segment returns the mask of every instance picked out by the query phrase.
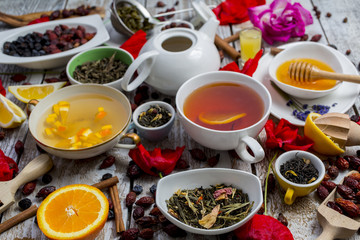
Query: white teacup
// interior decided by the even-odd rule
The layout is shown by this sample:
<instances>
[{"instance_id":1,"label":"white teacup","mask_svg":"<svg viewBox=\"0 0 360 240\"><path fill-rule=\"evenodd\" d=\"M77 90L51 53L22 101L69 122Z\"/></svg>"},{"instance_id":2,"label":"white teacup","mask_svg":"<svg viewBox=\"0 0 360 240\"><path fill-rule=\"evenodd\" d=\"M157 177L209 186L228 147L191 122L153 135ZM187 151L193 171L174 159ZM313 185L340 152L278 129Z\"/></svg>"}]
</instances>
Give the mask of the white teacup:
<instances>
[{"instance_id":1,"label":"white teacup","mask_svg":"<svg viewBox=\"0 0 360 240\"><path fill-rule=\"evenodd\" d=\"M264 85L249 76L239 73L224 71L217 71L215 72L210 72L198 75L188 80L181 86L176 95L176 102L177 110L180 121L188 134L196 141L206 147L218 150L235 150L242 160L251 163L255 163L261 161L264 157L264 151L261 145L255 139L263 128L270 114L270 107L272 102L270 94ZM228 131L222 131L206 128L195 123L185 116L183 109L184 103L188 96L195 90L205 85L222 82L242 84L254 90L261 98L264 104L264 111L263 115L259 121L252 125L243 129ZM253 156L248 152L247 147L253 152Z\"/></svg>"},{"instance_id":2,"label":"white teacup","mask_svg":"<svg viewBox=\"0 0 360 240\"><path fill-rule=\"evenodd\" d=\"M82 84L80 85L73 85L56 91L40 101L34 100L29 101L29 105L36 105L34 109L31 112L29 119L29 130L39 146L47 152L53 155L64 158L73 159L82 159L96 156L107 151L114 147L131 149L136 147L136 143L140 142L139 136L134 133L127 133L132 116L132 111L128 98L121 92L111 87L97 84ZM124 106L126 114L126 119L125 123L115 135L109 139L101 143L91 147L76 149L67 149L59 148L49 145L45 141L41 141L37 129L41 120L43 115L46 114L47 110L60 101L64 101L65 99L85 93L90 94L100 94L114 99ZM118 144L121 138L131 138L135 144Z\"/></svg>"}]
</instances>

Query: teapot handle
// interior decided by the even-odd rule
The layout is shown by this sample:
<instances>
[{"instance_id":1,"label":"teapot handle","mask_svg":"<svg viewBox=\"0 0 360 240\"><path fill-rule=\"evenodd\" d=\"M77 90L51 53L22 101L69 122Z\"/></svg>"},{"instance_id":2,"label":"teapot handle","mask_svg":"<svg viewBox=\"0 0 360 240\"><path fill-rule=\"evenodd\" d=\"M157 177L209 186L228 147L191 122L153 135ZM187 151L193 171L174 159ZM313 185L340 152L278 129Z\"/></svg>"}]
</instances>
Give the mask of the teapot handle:
<instances>
[{"instance_id":1,"label":"teapot handle","mask_svg":"<svg viewBox=\"0 0 360 240\"><path fill-rule=\"evenodd\" d=\"M154 64L157 56L159 54L157 51L151 50L153 51L146 52L137 57L135 61L130 65L124 75L123 79L121 83L122 88L126 91L131 91L135 89L143 82L144 82L149 75ZM132 78L135 72L141 64L144 64L143 68L139 75L130 83L130 81Z\"/></svg>"}]
</instances>

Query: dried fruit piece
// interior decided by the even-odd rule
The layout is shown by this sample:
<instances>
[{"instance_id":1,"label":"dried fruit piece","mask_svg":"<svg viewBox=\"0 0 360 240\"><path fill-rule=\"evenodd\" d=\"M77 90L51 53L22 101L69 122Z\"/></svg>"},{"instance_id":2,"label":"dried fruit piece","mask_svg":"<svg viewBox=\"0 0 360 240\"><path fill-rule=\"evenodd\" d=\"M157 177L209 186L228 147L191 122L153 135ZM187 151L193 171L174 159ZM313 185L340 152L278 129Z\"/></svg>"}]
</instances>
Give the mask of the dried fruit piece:
<instances>
[{"instance_id":1,"label":"dried fruit piece","mask_svg":"<svg viewBox=\"0 0 360 240\"><path fill-rule=\"evenodd\" d=\"M340 213L341 214L343 214L343 212L341 208L334 202L333 201L329 201L327 204L328 207L331 208L336 211Z\"/></svg>"},{"instance_id":2,"label":"dried fruit piece","mask_svg":"<svg viewBox=\"0 0 360 240\"><path fill-rule=\"evenodd\" d=\"M20 140L18 140L15 145L15 151L19 157L24 151L24 145L22 141Z\"/></svg>"},{"instance_id":3,"label":"dried fruit piece","mask_svg":"<svg viewBox=\"0 0 360 240\"><path fill-rule=\"evenodd\" d=\"M40 189L36 196L38 198L46 198L48 195L56 190L56 187L54 186L45 186L47 187L42 187L44 188Z\"/></svg>"},{"instance_id":4,"label":"dried fruit piece","mask_svg":"<svg viewBox=\"0 0 360 240\"><path fill-rule=\"evenodd\" d=\"M336 165L338 169L343 170L345 170L349 168L349 162L345 159L341 157L337 157L336 162L335 160L335 165Z\"/></svg>"},{"instance_id":5,"label":"dried fruit piece","mask_svg":"<svg viewBox=\"0 0 360 240\"><path fill-rule=\"evenodd\" d=\"M111 178L113 176L111 175L113 174L107 173L103 175L101 179L103 181Z\"/></svg>"},{"instance_id":6,"label":"dried fruit piece","mask_svg":"<svg viewBox=\"0 0 360 240\"><path fill-rule=\"evenodd\" d=\"M20 200L18 204L18 205L22 211L28 209L30 206L31 208L32 203L30 199L26 198L25 198L21 200Z\"/></svg>"},{"instance_id":7,"label":"dried fruit piece","mask_svg":"<svg viewBox=\"0 0 360 240\"><path fill-rule=\"evenodd\" d=\"M186 169L190 167L187 161L181 158L177 161L176 165L176 169L182 169L180 170L185 169Z\"/></svg>"},{"instance_id":8,"label":"dried fruit piece","mask_svg":"<svg viewBox=\"0 0 360 240\"><path fill-rule=\"evenodd\" d=\"M355 194L353 190L349 187L345 185L340 184L337 186L337 190L336 190L344 199L353 200L355 199Z\"/></svg>"},{"instance_id":9,"label":"dried fruit piece","mask_svg":"<svg viewBox=\"0 0 360 240\"><path fill-rule=\"evenodd\" d=\"M27 196L28 195L29 195L35 190L36 184L36 180L29 182L24 185L22 189L22 193Z\"/></svg>"},{"instance_id":10,"label":"dried fruit piece","mask_svg":"<svg viewBox=\"0 0 360 240\"><path fill-rule=\"evenodd\" d=\"M220 154L216 154L215 156L211 157L207 160L207 162L210 167L214 167L218 163L220 158Z\"/></svg>"},{"instance_id":11,"label":"dried fruit piece","mask_svg":"<svg viewBox=\"0 0 360 240\"><path fill-rule=\"evenodd\" d=\"M156 218L149 216L145 216L140 218L135 221L136 223L137 224L143 228L148 228L157 224L158 222Z\"/></svg>"},{"instance_id":12,"label":"dried fruit piece","mask_svg":"<svg viewBox=\"0 0 360 240\"><path fill-rule=\"evenodd\" d=\"M5 137L5 132L4 131L0 131L0 141L4 139Z\"/></svg>"},{"instance_id":13,"label":"dried fruit piece","mask_svg":"<svg viewBox=\"0 0 360 240\"><path fill-rule=\"evenodd\" d=\"M350 177L345 177L343 183L345 185L349 187L354 191L357 192L359 189L360 191L360 186L359 182L355 179Z\"/></svg>"},{"instance_id":14,"label":"dried fruit piece","mask_svg":"<svg viewBox=\"0 0 360 240\"><path fill-rule=\"evenodd\" d=\"M326 173L324 176L323 182L324 181L329 181L331 179L329 175L329 174Z\"/></svg>"},{"instance_id":15,"label":"dried fruit piece","mask_svg":"<svg viewBox=\"0 0 360 240\"><path fill-rule=\"evenodd\" d=\"M358 181L359 183L360 181L360 173L356 172L354 173L353 173L348 177L350 177Z\"/></svg>"},{"instance_id":16,"label":"dried fruit piece","mask_svg":"<svg viewBox=\"0 0 360 240\"><path fill-rule=\"evenodd\" d=\"M158 185L154 184L150 187L149 191L154 195L156 194L157 186Z\"/></svg>"},{"instance_id":17,"label":"dried fruit piece","mask_svg":"<svg viewBox=\"0 0 360 240\"><path fill-rule=\"evenodd\" d=\"M139 234L139 238L140 237L144 239L152 239L154 234L154 231L150 228L144 228L146 229L142 229Z\"/></svg>"},{"instance_id":18,"label":"dried fruit piece","mask_svg":"<svg viewBox=\"0 0 360 240\"><path fill-rule=\"evenodd\" d=\"M279 213L279 215L277 219L278 220L283 224L283 225L288 226L288 222L286 217L281 213Z\"/></svg>"},{"instance_id":19,"label":"dried fruit piece","mask_svg":"<svg viewBox=\"0 0 360 240\"><path fill-rule=\"evenodd\" d=\"M150 206L155 202L153 197L147 196L145 196L139 199L135 202L136 205L141 206L145 208Z\"/></svg>"},{"instance_id":20,"label":"dried fruit piece","mask_svg":"<svg viewBox=\"0 0 360 240\"><path fill-rule=\"evenodd\" d=\"M130 164L127 170L127 176L131 179L135 179L141 176L142 175L142 171L140 167L135 164L132 164L131 166Z\"/></svg>"},{"instance_id":21,"label":"dried fruit piece","mask_svg":"<svg viewBox=\"0 0 360 240\"><path fill-rule=\"evenodd\" d=\"M335 189L337 185L336 184L336 183L329 181L322 181L321 184L323 186L330 192L334 189Z\"/></svg>"},{"instance_id":22,"label":"dried fruit piece","mask_svg":"<svg viewBox=\"0 0 360 240\"><path fill-rule=\"evenodd\" d=\"M135 185L132 190L134 192L138 195L142 193L143 189L143 187L139 185Z\"/></svg>"},{"instance_id":23,"label":"dried fruit piece","mask_svg":"<svg viewBox=\"0 0 360 240\"><path fill-rule=\"evenodd\" d=\"M268 193L272 193L273 192L275 188L276 180L274 176L274 174L270 173L268 177L268 181L267 188ZM266 186L265 181L266 181L266 177L264 180L264 186Z\"/></svg>"},{"instance_id":24,"label":"dried fruit piece","mask_svg":"<svg viewBox=\"0 0 360 240\"><path fill-rule=\"evenodd\" d=\"M345 51L347 52L344 54L349 55L351 54L351 50L349 49Z\"/></svg>"},{"instance_id":25,"label":"dried fruit piece","mask_svg":"<svg viewBox=\"0 0 360 240\"><path fill-rule=\"evenodd\" d=\"M349 156L348 158L350 167L353 169L358 169L360 166L360 159L356 157L352 156Z\"/></svg>"},{"instance_id":26,"label":"dried fruit piece","mask_svg":"<svg viewBox=\"0 0 360 240\"><path fill-rule=\"evenodd\" d=\"M170 236L175 238L176 237L185 237L187 235L186 231L183 230L179 228L175 225L171 223L167 224L167 225L163 227L163 231L167 233Z\"/></svg>"},{"instance_id":27,"label":"dried fruit piece","mask_svg":"<svg viewBox=\"0 0 360 240\"><path fill-rule=\"evenodd\" d=\"M339 174L339 169L335 166L330 166L328 170L328 175L329 175L331 179L335 179Z\"/></svg>"},{"instance_id":28,"label":"dried fruit piece","mask_svg":"<svg viewBox=\"0 0 360 240\"><path fill-rule=\"evenodd\" d=\"M136 200L136 193L131 191L131 192L128 193L126 197L125 202L127 207L131 207L134 203Z\"/></svg>"},{"instance_id":29,"label":"dried fruit piece","mask_svg":"<svg viewBox=\"0 0 360 240\"><path fill-rule=\"evenodd\" d=\"M133 219L136 220L142 217L143 217L145 212L143 207L139 206L138 206L134 209L133 214Z\"/></svg>"},{"instance_id":30,"label":"dried fruit piece","mask_svg":"<svg viewBox=\"0 0 360 240\"><path fill-rule=\"evenodd\" d=\"M348 18L346 17L343 19L343 23L347 23L348 22Z\"/></svg>"},{"instance_id":31,"label":"dried fruit piece","mask_svg":"<svg viewBox=\"0 0 360 240\"><path fill-rule=\"evenodd\" d=\"M329 195L329 191L322 185L319 185L318 189L317 187L317 193L319 197L321 200L325 200L328 195Z\"/></svg>"},{"instance_id":32,"label":"dried fruit piece","mask_svg":"<svg viewBox=\"0 0 360 240\"><path fill-rule=\"evenodd\" d=\"M42 182L45 184L49 184L52 180L52 176L48 174L44 174L42 178Z\"/></svg>"},{"instance_id":33,"label":"dried fruit piece","mask_svg":"<svg viewBox=\"0 0 360 240\"><path fill-rule=\"evenodd\" d=\"M134 240L138 239L139 231L139 229L135 228L131 228L127 230L123 232L122 231L121 238L123 240Z\"/></svg>"},{"instance_id":34,"label":"dried fruit piece","mask_svg":"<svg viewBox=\"0 0 360 240\"><path fill-rule=\"evenodd\" d=\"M310 41L318 42L321 38L323 36L321 34L317 34L313 36Z\"/></svg>"},{"instance_id":35,"label":"dried fruit piece","mask_svg":"<svg viewBox=\"0 0 360 240\"><path fill-rule=\"evenodd\" d=\"M149 214L153 216L158 216L162 214L159 208L155 206L150 212Z\"/></svg>"},{"instance_id":36,"label":"dried fruit piece","mask_svg":"<svg viewBox=\"0 0 360 240\"><path fill-rule=\"evenodd\" d=\"M358 206L354 203L352 201L340 198L336 198L335 201L346 214L351 217L357 217L359 214L359 210Z\"/></svg>"},{"instance_id":37,"label":"dried fruit piece","mask_svg":"<svg viewBox=\"0 0 360 240\"><path fill-rule=\"evenodd\" d=\"M14 81L15 82L19 82L24 81L27 77L26 75L22 74L17 74L13 75L10 79Z\"/></svg>"},{"instance_id":38,"label":"dried fruit piece","mask_svg":"<svg viewBox=\"0 0 360 240\"><path fill-rule=\"evenodd\" d=\"M115 157L110 155L111 156L107 156L103 161L99 168L100 169L108 168L109 167L113 165L115 161Z\"/></svg>"},{"instance_id":39,"label":"dried fruit piece","mask_svg":"<svg viewBox=\"0 0 360 240\"><path fill-rule=\"evenodd\" d=\"M203 150L199 149L200 148L197 148L189 150L192 157L193 158L200 161L206 161L207 158Z\"/></svg>"}]
</instances>

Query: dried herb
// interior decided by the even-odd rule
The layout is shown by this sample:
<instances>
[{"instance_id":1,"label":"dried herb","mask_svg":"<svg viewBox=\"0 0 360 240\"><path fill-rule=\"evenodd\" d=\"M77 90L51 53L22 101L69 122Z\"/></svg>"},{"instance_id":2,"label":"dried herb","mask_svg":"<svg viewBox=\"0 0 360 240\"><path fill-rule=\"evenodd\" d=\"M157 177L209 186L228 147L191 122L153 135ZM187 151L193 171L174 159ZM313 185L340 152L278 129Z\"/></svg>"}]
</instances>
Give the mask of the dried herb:
<instances>
[{"instance_id":1,"label":"dried herb","mask_svg":"<svg viewBox=\"0 0 360 240\"><path fill-rule=\"evenodd\" d=\"M91 83L106 84L121 78L125 73L128 67L128 65L124 63L120 60L115 59L115 52L110 58L106 57L102 59L90 62L86 62L81 65L77 66L73 74L74 79L82 83Z\"/></svg>"},{"instance_id":2,"label":"dried herb","mask_svg":"<svg viewBox=\"0 0 360 240\"><path fill-rule=\"evenodd\" d=\"M319 173L317 169L314 166L309 159L301 158L297 156L295 156L295 158L290 160L286 162L280 166L280 173L287 179L292 182L300 184L309 184L317 180Z\"/></svg>"},{"instance_id":3,"label":"dried herb","mask_svg":"<svg viewBox=\"0 0 360 240\"><path fill-rule=\"evenodd\" d=\"M169 213L180 221L193 227L205 229L216 229L228 227L240 221L246 217L250 211L254 203L249 201L248 195L241 190L221 184L206 188L202 188L202 187L190 190L178 190L170 199L166 201Z\"/></svg>"},{"instance_id":4,"label":"dried herb","mask_svg":"<svg viewBox=\"0 0 360 240\"><path fill-rule=\"evenodd\" d=\"M138 120L139 124L145 127L157 127L161 126L165 124L171 119L172 115L167 109L161 106L157 105L155 106L151 106L148 110L143 112L139 114Z\"/></svg>"},{"instance_id":5,"label":"dried herb","mask_svg":"<svg viewBox=\"0 0 360 240\"><path fill-rule=\"evenodd\" d=\"M139 12L136 7L137 6L130 5L126 5L123 3L119 3L117 7L117 11L118 15L124 23L131 31L136 32L140 29L145 31L150 30L155 26L151 23L150 23L148 18L144 18Z\"/></svg>"}]
</instances>

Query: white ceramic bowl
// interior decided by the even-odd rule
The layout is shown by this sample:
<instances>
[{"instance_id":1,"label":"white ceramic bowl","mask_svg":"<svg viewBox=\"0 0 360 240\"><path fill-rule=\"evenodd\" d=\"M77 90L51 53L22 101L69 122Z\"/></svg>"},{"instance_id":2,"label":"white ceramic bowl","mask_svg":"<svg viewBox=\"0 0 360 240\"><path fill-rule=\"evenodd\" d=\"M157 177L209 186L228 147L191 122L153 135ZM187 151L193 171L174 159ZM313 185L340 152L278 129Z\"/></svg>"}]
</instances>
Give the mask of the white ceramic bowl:
<instances>
[{"instance_id":1,"label":"white ceramic bowl","mask_svg":"<svg viewBox=\"0 0 360 240\"><path fill-rule=\"evenodd\" d=\"M110 58L116 52L115 59L121 61L129 66L134 60L131 54L125 50L119 48L104 46L106 47L99 47L83 51L72 57L69 61L66 68L66 73L68 77L71 84L84 84L73 78L73 73L77 66L81 65L86 62L94 61L102 59L106 57ZM113 87L120 90L121 88L121 82L124 78L122 76L121 78L108 83L102 85Z\"/></svg>"},{"instance_id":2,"label":"white ceramic bowl","mask_svg":"<svg viewBox=\"0 0 360 240\"><path fill-rule=\"evenodd\" d=\"M180 228L192 233L206 235L217 235L226 233L232 231L241 226L251 219L257 212L261 206L263 201L261 185L259 178L252 174L244 171L231 169L219 168L207 168L203 169L190 170L169 175L160 179L157 185L156 200L156 204L157 206L167 219ZM250 201L254 201L254 205L246 218L239 222L229 227L218 229L203 229L192 227L176 219L169 214L166 202L177 190L192 189L199 187L203 187L206 188L217 184L222 184L231 185L236 188L243 190L244 193L247 193Z\"/></svg>"},{"instance_id":3,"label":"white ceramic bowl","mask_svg":"<svg viewBox=\"0 0 360 240\"><path fill-rule=\"evenodd\" d=\"M65 19L36 24L22 27L6 31L0 32L0 49L1 47L0 60L0 64L13 64L32 69L48 69L65 66L70 58L77 53L82 51L99 45L110 39L109 35L99 15L89 15L89 16ZM43 33L47 30L53 30L55 26L61 25L61 23L70 27L76 27L80 25L84 27L88 33L96 32L96 35L88 42L76 48L58 53L32 57L17 57L4 54L2 51L4 43L8 41L10 42L16 40L19 36L24 36L29 33L38 32Z\"/></svg>"},{"instance_id":4,"label":"white ceramic bowl","mask_svg":"<svg viewBox=\"0 0 360 240\"><path fill-rule=\"evenodd\" d=\"M276 77L276 72L279 66L285 62L293 59L300 58L309 58L313 59L318 60L325 63L331 67L336 73L343 73L343 70L341 64L335 54L330 51L330 47L323 45L319 43L311 42L304 42L295 45L291 47L287 48L276 55L272 61L269 66L269 74L272 79L277 86L282 90L288 94L298 98L307 99L313 99L322 97L329 94L333 92L342 84L339 80L333 88L326 90L311 90L300 88L285 84L279 81Z\"/></svg>"},{"instance_id":5,"label":"white ceramic bowl","mask_svg":"<svg viewBox=\"0 0 360 240\"><path fill-rule=\"evenodd\" d=\"M139 134L141 138L144 138L151 141L159 141L165 138L169 133L170 132L175 120L175 111L173 107L169 104L165 102L161 101L151 101L143 104L137 107L133 113L133 123L131 124L134 124L136 129L137 129L137 134ZM143 112L147 111L151 106L155 106L158 105L168 110L172 115L171 119L168 122L161 126L157 127L149 128L151 127L145 127L139 124L138 120L138 116Z\"/></svg>"}]
</instances>

